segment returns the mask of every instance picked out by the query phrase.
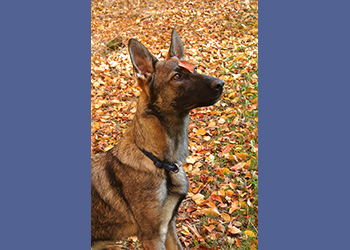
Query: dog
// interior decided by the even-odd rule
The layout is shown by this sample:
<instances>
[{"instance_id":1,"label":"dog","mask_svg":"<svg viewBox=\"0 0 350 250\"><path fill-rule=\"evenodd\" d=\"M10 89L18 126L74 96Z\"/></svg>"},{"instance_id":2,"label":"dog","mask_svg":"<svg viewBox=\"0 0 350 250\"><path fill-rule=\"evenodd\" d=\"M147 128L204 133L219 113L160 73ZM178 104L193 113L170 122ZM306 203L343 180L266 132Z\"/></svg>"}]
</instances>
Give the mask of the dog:
<instances>
[{"instance_id":1,"label":"dog","mask_svg":"<svg viewBox=\"0 0 350 250\"><path fill-rule=\"evenodd\" d=\"M182 165L188 155L188 135L189 113L191 109L212 105L218 101L223 91L224 81L213 77L197 73L195 66L185 60L185 54L183 44L174 28L171 37L170 47L166 60L160 61L148 51L146 47L134 38L129 39L128 48L134 73L141 91L134 118L123 139L110 150L99 154L92 158L91 171L91 250L102 250L113 246L115 241L132 236L137 236L145 250L179 250L183 249L177 234L175 224L175 218L180 204L187 194L189 183Z\"/></svg>"}]
</instances>

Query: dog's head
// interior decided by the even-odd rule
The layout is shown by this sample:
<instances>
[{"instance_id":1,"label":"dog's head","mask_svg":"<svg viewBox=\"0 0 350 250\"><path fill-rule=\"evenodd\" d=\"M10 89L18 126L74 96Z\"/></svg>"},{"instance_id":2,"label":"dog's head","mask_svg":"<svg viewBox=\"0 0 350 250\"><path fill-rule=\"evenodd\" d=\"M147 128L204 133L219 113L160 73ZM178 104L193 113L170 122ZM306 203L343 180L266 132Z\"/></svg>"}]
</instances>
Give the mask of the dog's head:
<instances>
[{"instance_id":1,"label":"dog's head","mask_svg":"<svg viewBox=\"0 0 350 250\"><path fill-rule=\"evenodd\" d=\"M145 46L135 39L130 39L128 45L129 52L133 66L134 73L143 92L147 95L149 107L163 113L182 112L187 112L194 108L212 105L218 101L223 91L224 82L222 80L209 76L197 73L195 66L185 60L185 54L183 45L175 29L173 28L170 47L166 61L158 61L156 57L151 54Z\"/></svg>"}]
</instances>

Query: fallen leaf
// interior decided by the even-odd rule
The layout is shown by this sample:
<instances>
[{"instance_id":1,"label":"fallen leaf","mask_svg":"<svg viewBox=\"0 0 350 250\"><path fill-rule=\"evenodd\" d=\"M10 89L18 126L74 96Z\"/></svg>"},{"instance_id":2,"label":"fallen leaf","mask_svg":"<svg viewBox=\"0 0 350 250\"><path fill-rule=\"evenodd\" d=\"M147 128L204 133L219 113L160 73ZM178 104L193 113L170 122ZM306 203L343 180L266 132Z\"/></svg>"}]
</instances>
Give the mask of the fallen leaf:
<instances>
[{"instance_id":1,"label":"fallen leaf","mask_svg":"<svg viewBox=\"0 0 350 250\"><path fill-rule=\"evenodd\" d=\"M234 235L235 234L240 234L241 232L241 230L234 226L230 225L228 227L228 232Z\"/></svg>"},{"instance_id":2,"label":"fallen leaf","mask_svg":"<svg viewBox=\"0 0 350 250\"><path fill-rule=\"evenodd\" d=\"M235 201L233 201L229 210L230 215L231 214L236 210L239 208L239 203L236 199Z\"/></svg>"},{"instance_id":3,"label":"fallen leaf","mask_svg":"<svg viewBox=\"0 0 350 250\"><path fill-rule=\"evenodd\" d=\"M220 213L216 207L211 207L209 208L203 208L203 213L207 215L220 216Z\"/></svg>"},{"instance_id":4,"label":"fallen leaf","mask_svg":"<svg viewBox=\"0 0 350 250\"><path fill-rule=\"evenodd\" d=\"M186 159L186 163L193 164L197 161L196 160L193 156L188 156Z\"/></svg>"},{"instance_id":5,"label":"fallen leaf","mask_svg":"<svg viewBox=\"0 0 350 250\"><path fill-rule=\"evenodd\" d=\"M190 233L187 227L183 225L182 228L181 233L185 235L190 235Z\"/></svg>"},{"instance_id":6,"label":"fallen leaf","mask_svg":"<svg viewBox=\"0 0 350 250\"><path fill-rule=\"evenodd\" d=\"M215 228L215 226L213 225L208 225L210 226L203 225L206 230L211 233Z\"/></svg>"},{"instance_id":7,"label":"fallen leaf","mask_svg":"<svg viewBox=\"0 0 350 250\"><path fill-rule=\"evenodd\" d=\"M220 223L217 225L217 231L224 233L225 233L226 230L224 226Z\"/></svg>"},{"instance_id":8,"label":"fallen leaf","mask_svg":"<svg viewBox=\"0 0 350 250\"><path fill-rule=\"evenodd\" d=\"M202 127L203 128L198 129L195 134L196 135L205 135L207 133L206 129Z\"/></svg>"},{"instance_id":9,"label":"fallen leaf","mask_svg":"<svg viewBox=\"0 0 350 250\"><path fill-rule=\"evenodd\" d=\"M198 205L201 205L204 201L204 195L203 195L199 193L197 194L196 194L192 196L192 200Z\"/></svg>"},{"instance_id":10,"label":"fallen leaf","mask_svg":"<svg viewBox=\"0 0 350 250\"><path fill-rule=\"evenodd\" d=\"M254 233L255 232L253 232L250 230L245 230L244 232L247 236L252 237L256 237Z\"/></svg>"},{"instance_id":11,"label":"fallen leaf","mask_svg":"<svg viewBox=\"0 0 350 250\"><path fill-rule=\"evenodd\" d=\"M225 213L221 213L221 217L227 222L230 222L231 221L231 217L227 214Z\"/></svg>"}]
</instances>

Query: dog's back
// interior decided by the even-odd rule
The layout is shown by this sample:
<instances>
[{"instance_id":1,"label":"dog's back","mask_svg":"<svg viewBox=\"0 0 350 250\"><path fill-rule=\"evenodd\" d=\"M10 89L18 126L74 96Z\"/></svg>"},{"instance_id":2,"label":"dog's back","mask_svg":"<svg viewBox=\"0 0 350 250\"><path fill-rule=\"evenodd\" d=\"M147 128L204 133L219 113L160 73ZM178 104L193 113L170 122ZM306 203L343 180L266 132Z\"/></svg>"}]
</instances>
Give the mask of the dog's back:
<instances>
[{"instance_id":1,"label":"dog's back","mask_svg":"<svg viewBox=\"0 0 350 250\"><path fill-rule=\"evenodd\" d=\"M91 229L92 233L91 238L92 241L97 241L109 239L121 239L132 235L136 235L137 231L132 221L132 215L128 207L122 187L122 183L116 174L121 172L120 169L121 167L120 162L115 160L110 151L108 151L94 157L92 161L91 176ZM123 226L124 230L120 230L120 225L131 225L129 226Z\"/></svg>"}]
</instances>

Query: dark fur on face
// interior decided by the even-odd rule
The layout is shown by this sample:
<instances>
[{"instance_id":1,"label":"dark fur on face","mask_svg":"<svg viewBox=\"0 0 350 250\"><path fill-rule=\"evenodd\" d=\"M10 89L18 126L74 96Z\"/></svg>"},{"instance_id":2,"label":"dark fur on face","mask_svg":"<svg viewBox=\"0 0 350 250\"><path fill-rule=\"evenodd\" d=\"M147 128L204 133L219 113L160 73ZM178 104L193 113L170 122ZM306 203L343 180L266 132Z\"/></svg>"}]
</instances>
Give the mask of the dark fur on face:
<instances>
[{"instance_id":1,"label":"dark fur on face","mask_svg":"<svg viewBox=\"0 0 350 250\"><path fill-rule=\"evenodd\" d=\"M178 66L179 59L177 57L173 57L168 60L163 62L157 62L155 66L155 77L149 86L150 90L150 104L160 112L162 111L178 113L185 113L194 108L212 105L218 101L223 91L223 82L220 80L210 76L199 74L195 71L192 74L188 69Z\"/></svg>"}]
</instances>

